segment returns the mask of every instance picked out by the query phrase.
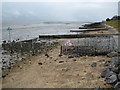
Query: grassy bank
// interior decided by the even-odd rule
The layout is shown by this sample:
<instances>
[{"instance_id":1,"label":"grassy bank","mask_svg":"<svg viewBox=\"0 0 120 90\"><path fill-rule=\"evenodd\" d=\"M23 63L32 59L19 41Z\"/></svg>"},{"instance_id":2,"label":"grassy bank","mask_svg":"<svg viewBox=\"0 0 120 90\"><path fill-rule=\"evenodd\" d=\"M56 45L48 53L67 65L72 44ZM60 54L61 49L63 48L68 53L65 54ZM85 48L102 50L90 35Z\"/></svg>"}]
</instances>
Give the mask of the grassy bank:
<instances>
[{"instance_id":1,"label":"grassy bank","mask_svg":"<svg viewBox=\"0 0 120 90\"><path fill-rule=\"evenodd\" d=\"M110 20L112 21L107 21L103 23L111 26L118 30L120 33L120 20Z\"/></svg>"}]
</instances>

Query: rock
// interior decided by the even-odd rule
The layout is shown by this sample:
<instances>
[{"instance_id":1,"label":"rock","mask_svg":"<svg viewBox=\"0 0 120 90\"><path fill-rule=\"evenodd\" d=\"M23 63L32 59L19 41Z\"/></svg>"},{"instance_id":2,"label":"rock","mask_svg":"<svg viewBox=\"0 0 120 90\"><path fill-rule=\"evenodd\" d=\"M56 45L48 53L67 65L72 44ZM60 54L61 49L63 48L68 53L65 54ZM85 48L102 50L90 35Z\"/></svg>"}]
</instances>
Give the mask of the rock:
<instances>
[{"instance_id":1,"label":"rock","mask_svg":"<svg viewBox=\"0 0 120 90\"><path fill-rule=\"evenodd\" d=\"M48 58L50 56L47 54L44 55Z\"/></svg>"},{"instance_id":2,"label":"rock","mask_svg":"<svg viewBox=\"0 0 120 90\"><path fill-rule=\"evenodd\" d=\"M114 87L115 88L120 89L120 82L117 82Z\"/></svg>"},{"instance_id":3,"label":"rock","mask_svg":"<svg viewBox=\"0 0 120 90\"><path fill-rule=\"evenodd\" d=\"M116 72L114 73L119 73L119 68L117 67L114 66L116 65L112 65L111 67L111 71Z\"/></svg>"},{"instance_id":4,"label":"rock","mask_svg":"<svg viewBox=\"0 0 120 90\"><path fill-rule=\"evenodd\" d=\"M118 55L118 53L114 51L112 53L111 51L108 55L107 53L107 57L113 58L111 57L117 57Z\"/></svg>"},{"instance_id":5,"label":"rock","mask_svg":"<svg viewBox=\"0 0 120 90\"><path fill-rule=\"evenodd\" d=\"M43 63L41 62L37 63L40 65L43 65Z\"/></svg>"},{"instance_id":6,"label":"rock","mask_svg":"<svg viewBox=\"0 0 120 90\"><path fill-rule=\"evenodd\" d=\"M73 61L78 61L75 59L73 59Z\"/></svg>"},{"instance_id":7,"label":"rock","mask_svg":"<svg viewBox=\"0 0 120 90\"><path fill-rule=\"evenodd\" d=\"M61 55L63 54L59 54L59 57L63 56Z\"/></svg>"},{"instance_id":8,"label":"rock","mask_svg":"<svg viewBox=\"0 0 120 90\"><path fill-rule=\"evenodd\" d=\"M94 88L94 90L101 90L100 86L99 88Z\"/></svg>"},{"instance_id":9,"label":"rock","mask_svg":"<svg viewBox=\"0 0 120 90\"><path fill-rule=\"evenodd\" d=\"M6 76L7 75L2 75L2 78L5 78Z\"/></svg>"},{"instance_id":10,"label":"rock","mask_svg":"<svg viewBox=\"0 0 120 90\"><path fill-rule=\"evenodd\" d=\"M96 61L95 63L94 61L91 65L91 67L96 67L97 65Z\"/></svg>"},{"instance_id":11,"label":"rock","mask_svg":"<svg viewBox=\"0 0 120 90\"><path fill-rule=\"evenodd\" d=\"M110 69L109 68L105 68L102 70L101 77L104 78L105 78L108 72L110 72Z\"/></svg>"},{"instance_id":12,"label":"rock","mask_svg":"<svg viewBox=\"0 0 120 90\"><path fill-rule=\"evenodd\" d=\"M119 66L120 64L120 60L112 60L111 63L111 65Z\"/></svg>"},{"instance_id":13,"label":"rock","mask_svg":"<svg viewBox=\"0 0 120 90\"><path fill-rule=\"evenodd\" d=\"M106 62L105 60L104 66L109 66L111 62L112 61L107 60Z\"/></svg>"},{"instance_id":14,"label":"rock","mask_svg":"<svg viewBox=\"0 0 120 90\"><path fill-rule=\"evenodd\" d=\"M68 56L68 58L75 58L72 56Z\"/></svg>"},{"instance_id":15,"label":"rock","mask_svg":"<svg viewBox=\"0 0 120 90\"><path fill-rule=\"evenodd\" d=\"M109 84L115 84L118 80L117 75L113 75L115 74L111 75L110 77L106 78L106 83Z\"/></svg>"},{"instance_id":16,"label":"rock","mask_svg":"<svg viewBox=\"0 0 120 90\"><path fill-rule=\"evenodd\" d=\"M105 78L109 78L111 75L115 75L115 73L111 71L107 73L106 74Z\"/></svg>"},{"instance_id":17,"label":"rock","mask_svg":"<svg viewBox=\"0 0 120 90\"><path fill-rule=\"evenodd\" d=\"M65 61L59 61L59 63L63 63Z\"/></svg>"},{"instance_id":18,"label":"rock","mask_svg":"<svg viewBox=\"0 0 120 90\"><path fill-rule=\"evenodd\" d=\"M118 74L118 79L120 82L120 74Z\"/></svg>"}]
</instances>

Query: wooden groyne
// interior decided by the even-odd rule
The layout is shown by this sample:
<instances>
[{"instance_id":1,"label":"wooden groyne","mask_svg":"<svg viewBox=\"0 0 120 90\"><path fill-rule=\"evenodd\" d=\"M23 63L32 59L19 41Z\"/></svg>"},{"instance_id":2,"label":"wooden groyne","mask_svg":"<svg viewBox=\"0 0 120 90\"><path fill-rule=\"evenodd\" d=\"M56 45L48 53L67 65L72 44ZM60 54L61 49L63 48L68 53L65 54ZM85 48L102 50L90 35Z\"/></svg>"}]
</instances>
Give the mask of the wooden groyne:
<instances>
[{"instance_id":1,"label":"wooden groyne","mask_svg":"<svg viewBox=\"0 0 120 90\"><path fill-rule=\"evenodd\" d=\"M101 31L108 30L108 28L94 28L90 29L73 29L69 31L71 32L88 32Z\"/></svg>"},{"instance_id":2,"label":"wooden groyne","mask_svg":"<svg viewBox=\"0 0 120 90\"><path fill-rule=\"evenodd\" d=\"M39 35L39 39L64 39L77 38L83 38L96 37L102 37L100 36L105 37L116 36L120 36L120 34L67 34L65 35Z\"/></svg>"}]
</instances>

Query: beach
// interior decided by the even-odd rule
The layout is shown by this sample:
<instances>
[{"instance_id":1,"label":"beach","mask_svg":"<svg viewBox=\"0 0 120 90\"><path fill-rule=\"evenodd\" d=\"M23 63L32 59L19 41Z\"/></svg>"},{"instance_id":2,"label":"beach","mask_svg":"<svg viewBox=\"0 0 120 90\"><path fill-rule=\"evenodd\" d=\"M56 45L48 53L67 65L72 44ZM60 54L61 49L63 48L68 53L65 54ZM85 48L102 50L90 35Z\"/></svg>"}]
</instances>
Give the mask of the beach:
<instances>
[{"instance_id":1,"label":"beach","mask_svg":"<svg viewBox=\"0 0 120 90\"><path fill-rule=\"evenodd\" d=\"M27 40L35 38L39 36L40 35L55 35L62 34L60 35L65 34L70 34L69 30L71 29L78 28L80 28L78 27L85 24L86 23L90 23L88 22L32 22L34 23L30 22L28 24L28 22L26 23L22 22L24 23L19 23L15 22L17 23L3 23L2 26L3 30L2 28L2 40L4 40L8 41L9 39L9 33L7 29L9 27L11 27L12 31L11 29L11 40L17 40L19 39L20 41L25 40ZM72 34L74 34L73 32Z\"/></svg>"},{"instance_id":2,"label":"beach","mask_svg":"<svg viewBox=\"0 0 120 90\"><path fill-rule=\"evenodd\" d=\"M104 56L100 56L92 57L85 56L78 58L68 58L68 56L65 56L59 57L60 52L60 48L59 46L54 49L49 51L49 53L48 53L50 57L48 59L44 54L32 57L31 59L28 59L22 62L18 63L19 64L15 66L13 70L10 71L9 75L5 78L3 80L3 88L98 88L96 87L105 88L110 88L111 86L106 84L103 78L100 78L100 73L102 69L104 66L105 61L103 60L111 60L111 59ZM94 62L98 63L96 67L91 67L91 64ZM40 61L42 64L43 65L39 65ZM60 61L63 61L63 63L60 63Z\"/></svg>"},{"instance_id":3,"label":"beach","mask_svg":"<svg viewBox=\"0 0 120 90\"><path fill-rule=\"evenodd\" d=\"M102 51L101 47L109 53L114 50L116 50L116 45L113 37L109 38L110 37L97 37L93 38L65 39L49 39L43 42L46 43L48 42L48 46L50 41L56 40L54 41L58 43L55 46L53 42L54 46L50 49L46 51L43 50L43 53L32 55L28 57L24 58L15 64L12 68L8 70L7 74L2 78L3 83L2 81L3 88L111 88L112 86L108 84L106 84L105 79L100 77L103 68L105 68L106 64L107 61L111 61L117 57L107 57L107 55L103 53L100 55L85 55L75 56L74 53L64 54L66 53L61 53L61 46L66 45L65 43L69 41L70 39L70 42L74 43L73 46L77 45L80 46L85 46L87 45L92 46L97 49L96 50L100 52ZM57 30L61 29L62 30L64 28L65 32L64 33L70 34L70 29L77 28L82 25L80 23L68 24L69 23L65 24L65 27L61 26L61 24L56 26L52 29L52 28L49 29L54 30L58 29ZM109 30L105 30L107 31L101 31L87 32L83 34L110 34ZM49 33L49 35L52 34L58 35L58 34L54 32L55 33ZM38 41L43 41L40 37ZM71 50L67 47L67 51ZM44 33L40 35L47 35ZM54 27L51 25L49 26L49 27ZM78 54L80 53L78 52L74 52ZM48 29L48 26L46 26L45 27ZM60 32L63 34L63 32L61 31ZM111 45L110 46L110 47L107 46ZM31 53L26 53L29 54Z\"/></svg>"}]
</instances>

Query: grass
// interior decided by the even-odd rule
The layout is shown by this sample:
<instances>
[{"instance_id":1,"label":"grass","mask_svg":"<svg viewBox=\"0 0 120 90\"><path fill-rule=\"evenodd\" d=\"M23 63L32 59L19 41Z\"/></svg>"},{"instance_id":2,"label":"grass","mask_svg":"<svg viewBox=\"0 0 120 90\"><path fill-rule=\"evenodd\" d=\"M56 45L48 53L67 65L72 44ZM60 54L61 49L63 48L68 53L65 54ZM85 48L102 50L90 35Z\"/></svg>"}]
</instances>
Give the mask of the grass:
<instances>
[{"instance_id":1,"label":"grass","mask_svg":"<svg viewBox=\"0 0 120 90\"><path fill-rule=\"evenodd\" d=\"M120 20L110 20L112 21L107 21L103 23L111 26L118 30L120 33Z\"/></svg>"}]
</instances>

